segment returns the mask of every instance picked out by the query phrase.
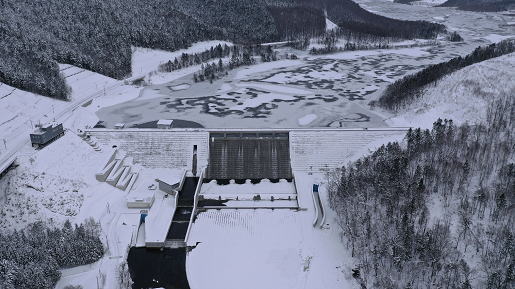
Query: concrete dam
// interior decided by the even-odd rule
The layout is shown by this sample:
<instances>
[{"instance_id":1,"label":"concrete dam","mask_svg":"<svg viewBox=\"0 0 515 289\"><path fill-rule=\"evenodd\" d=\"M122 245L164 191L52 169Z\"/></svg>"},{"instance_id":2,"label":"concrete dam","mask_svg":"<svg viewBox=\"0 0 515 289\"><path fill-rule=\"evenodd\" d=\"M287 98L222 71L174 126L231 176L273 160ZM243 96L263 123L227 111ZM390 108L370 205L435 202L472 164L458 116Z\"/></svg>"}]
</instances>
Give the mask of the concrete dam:
<instances>
[{"instance_id":1,"label":"concrete dam","mask_svg":"<svg viewBox=\"0 0 515 289\"><path fill-rule=\"evenodd\" d=\"M296 171L305 172L326 171L339 168L353 158L353 155L366 153L368 147L374 147L377 140L402 140L408 128L346 129L323 128L311 129L304 129L90 129L85 132L103 146L114 146L126 152L137 163L150 168L179 168L193 171L207 168L206 178L215 179L276 179L281 178L290 179Z\"/></svg>"}]
</instances>

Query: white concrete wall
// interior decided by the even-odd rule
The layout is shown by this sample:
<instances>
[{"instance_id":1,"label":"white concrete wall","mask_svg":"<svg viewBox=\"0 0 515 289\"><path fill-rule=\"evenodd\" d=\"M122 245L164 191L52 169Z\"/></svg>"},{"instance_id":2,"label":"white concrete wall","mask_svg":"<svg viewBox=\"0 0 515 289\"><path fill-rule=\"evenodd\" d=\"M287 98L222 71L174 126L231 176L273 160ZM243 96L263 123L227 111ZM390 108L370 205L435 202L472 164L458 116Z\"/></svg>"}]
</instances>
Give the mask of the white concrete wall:
<instances>
[{"instance_id":1,"label":"white concrete wall","mask_svg":"<svg viewBox=\"0 0 515 289\"><path fill-rule=\"evenodd\" d=\"M289 133L291 166L294 171L307 172L333 169L341 167L349 162L358 158L381 145L389 142L402 140L406 133L406 129L331 129L324 128L320 129L291 129ZM197 145L198 169L207 166L209 155L209 129L173 129L169 130L147 129L126 129L120 130L92 129L87 132L97 139L104 146L116 145L133 157L134 161L148 167L191 168L192 162L193 145ZM246 131L242 129L229 131ZM250 128L248 131L259 131ZM274 131L263 129L263 131Z\"/></svg>"},{"instance_id":2,"label":"white concrete wall","mask_svg":"<svg viewBox=\"0 0 515 289\"><path fill-rule=\"evenodd\" d=\"M133 157L135 163L139 163L147 167L156 168L160 167L165 168L184 168L191 169L193 156L193 146L197 144L197 169L207 165L208 157L208 143L209 133L205 131L165 130L92 130L87 132L97 139L102 145L107 146L117 145L119 149L127 152L127 155Z\"/></svg>"},{"instance_id":3,"label":"white concrete wall","mask_svg":"<svg viewBox=\"0 0 515 289\"><path fill-rule=\"evenodd\" d=\"M349 162L362 156L370 150L390 141L402 140L406 132L404 129L388 130L363 130L359 129L355 130L333 130L326 129L322 130L294 130L290 131L290 152L291 164L293 171L300 171L305 172L327 170L341 167Z\"/></svg>"}]
</instances>

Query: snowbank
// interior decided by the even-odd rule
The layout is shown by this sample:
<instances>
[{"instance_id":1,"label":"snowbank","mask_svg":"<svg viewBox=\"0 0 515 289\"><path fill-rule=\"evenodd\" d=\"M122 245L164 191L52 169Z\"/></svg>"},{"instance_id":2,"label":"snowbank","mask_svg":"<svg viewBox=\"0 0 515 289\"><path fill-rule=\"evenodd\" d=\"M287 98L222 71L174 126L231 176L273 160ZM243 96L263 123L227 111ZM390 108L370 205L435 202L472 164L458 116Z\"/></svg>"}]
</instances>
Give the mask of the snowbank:
<instances>
[{"instance_id":1,"label":"snowbank","mask_svg":"<svg viewBox=\"0 0 515 289\"><path fill-rule=\"evenodd\" d=\"M442 79L434 86L428 87L422 97L392 118L386 121L390 126L411 126L427 128L431 128L434 121L438 118L452 119L457 125L467 122L472 124L485 121L488 104L497 96L504 93L513 94L515 90L515 53L504 56L478 63L455 72Z\"/></svg>"}]
</instances>

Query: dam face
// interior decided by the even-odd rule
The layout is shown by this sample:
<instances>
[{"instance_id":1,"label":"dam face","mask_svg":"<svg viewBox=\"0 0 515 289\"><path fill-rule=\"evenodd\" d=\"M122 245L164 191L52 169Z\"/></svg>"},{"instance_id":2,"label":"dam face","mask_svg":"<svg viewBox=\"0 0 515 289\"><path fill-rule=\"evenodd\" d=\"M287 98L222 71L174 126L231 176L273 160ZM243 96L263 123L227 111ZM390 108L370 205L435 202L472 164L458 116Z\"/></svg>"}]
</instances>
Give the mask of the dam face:
<instances>
[{"instance_id":1,"label":"dam face","mask_svg":"<svg viewBox=\"0 0 515 289\"><path fill-rule=\"evenodd\" d=\"M292 174L290 162L289 133L285 132L231 133L215 133L210 133L209 144L209 163L207 171L207 179L262 179L266 178L271 179L288 179L292 178Z\"/></svg>"},{"instance_id":2,"label":"dam face","mask_svg":"<svg viewBox=\"0 0 515 289\"><path fill-rule=\"evenodd\" d=\"M288 179L292 178L292 172L323 172L339 168L353 159L355 155L367 154L368 149L388 141L403 141L407 128L349 129L318 128L320 129L224 129L90 129L85 132L101 145L108 147L116 146L134 158L134 162L150 168L184 168L188 170L207 168L205 177L212 179Z\"/></svg>"}]
</instances>

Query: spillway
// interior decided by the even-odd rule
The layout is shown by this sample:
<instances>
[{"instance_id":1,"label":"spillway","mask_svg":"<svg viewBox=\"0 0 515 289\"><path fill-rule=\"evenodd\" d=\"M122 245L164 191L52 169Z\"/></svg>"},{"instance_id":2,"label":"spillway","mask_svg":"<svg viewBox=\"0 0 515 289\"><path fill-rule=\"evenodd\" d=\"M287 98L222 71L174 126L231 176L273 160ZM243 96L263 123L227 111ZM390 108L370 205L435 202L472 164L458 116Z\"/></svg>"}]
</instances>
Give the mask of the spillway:
<instances>
[{"instance_id":1,"label":"spillway","mask_svg":"<svg viewBox=\"0 0 515 289\"><path fill-rule=\"evenodd\" d=\"M211 133L209 141L209 163L207 173L207 179L262 179L266 178L271 179L290 179L292 175L290 161L289 136L287 132L262 132L258 133Z\"/></svg>"}]
</instances>

